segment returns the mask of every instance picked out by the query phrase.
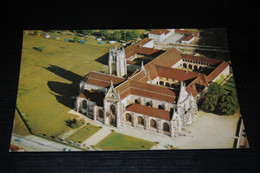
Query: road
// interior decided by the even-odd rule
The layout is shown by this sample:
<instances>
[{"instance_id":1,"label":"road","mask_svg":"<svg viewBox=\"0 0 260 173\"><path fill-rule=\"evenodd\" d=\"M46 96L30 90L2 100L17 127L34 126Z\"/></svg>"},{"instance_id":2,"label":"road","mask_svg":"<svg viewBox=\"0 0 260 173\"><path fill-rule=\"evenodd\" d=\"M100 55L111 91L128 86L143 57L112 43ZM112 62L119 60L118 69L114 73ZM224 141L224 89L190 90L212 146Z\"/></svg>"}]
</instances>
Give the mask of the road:
<instances>
[{"instance_id":1,"label":"road","mask_svg":"<svg viewBox=\"0 0 260 173\"><path fill-rule=\"evenodd\" d=\"M12 136L11 140L11 144L17 145L18 146L24 148L25 151L42 151L40 152L49 151L65 151L62 149L66 148L70 149L72 151L81 151L81 150L76 148L65 145L52 141L46 139L31 135L25 136L21 136L13 133Z\"/></svg>"}]
</instances>

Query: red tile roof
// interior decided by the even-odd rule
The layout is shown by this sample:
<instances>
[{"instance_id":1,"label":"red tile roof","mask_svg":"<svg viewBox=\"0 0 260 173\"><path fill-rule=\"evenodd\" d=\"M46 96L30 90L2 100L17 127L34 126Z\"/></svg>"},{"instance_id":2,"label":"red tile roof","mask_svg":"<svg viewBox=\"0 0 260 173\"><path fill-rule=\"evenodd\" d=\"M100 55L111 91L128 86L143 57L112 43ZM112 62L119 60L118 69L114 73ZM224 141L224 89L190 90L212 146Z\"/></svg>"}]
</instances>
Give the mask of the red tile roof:
<instances>
[{"instance_id":1,"label":"red tile roof","mask_svg":"<svg viewBox=\"0 0 260 173\"><path fill-rule=\"evenodd\" d=\"M157 72L158 76L167 78L176 80L180 81L184 81L188 80L193 79L200 75L199 73L195 72L189 71L173 68L157 65L155 65L156 67Z\"/></svg>"},{"instance_id":2,"label":"red tile roof","mask_svg":"<svg viewBox=\"0 0 260 173\"><path fill-rule=\"evenodd\" d=\"M203 57L201 56L196 56L185 54L181 54L182 59L184 60L188 60L192 61L199 62L207 63L213 65L221 62L221 60L210 58Z\"/></svg>"},{"instance_id":3,"label":"red tile roof","mask_svg":"<svg viewBox=\"0 0 260 173\"><path fill-rule=\"evenodd\" d=\"M134 61L127 60L126 63L129 64L136 64L138 62Z\"/></svg>"},{"instance_id":4,"label":"red tile roof","mask_svg":"<svg viewBox=\"0 0 260 173\"><path fill-rule=\"evenodd\" d=\"M158 35L166 34L165 35L169 33L170 31L166 29L153 29L148 33Z\"/></svg>"},{"instance_id":5,"label":"red tile roof","mask_svg":"<svg viewBox=\"0 0 260 173\"><path fill-rule=\"evenodd\" d=\"M129 58L137 53L145 55L151 55L155 53L159 52L162 50L151 48L143 47L141 47L145 44L151 41L153 39L146 38L138 42L133 45L131 45L125 48L125 52L126 58L127 59Z\"/></svg>"},{"instance_id":6,"label":"red tile roof","mask_svg":"<svg viewBox=\"0 0 260 173\"><path fill-rule=\"evenodd\" d=\"M221 72L229 66L229 64L227 62L223 61L222 62L217 68L216 68L207 76L207 80L209 81L213 81Z\"/></svg>"},{"instance_id":7,"label":"red tile roof","mask_svg":"<svg viewBox=\"0 0 260 173\"><path fill-rule=\"evenodd\" d=\"M185 30L175 29L175 33L179 33L187 35L190 34L194 34L196 38L199 34L198 32L189 31Z\"/></svg>"},{"instance_id":8,"label":"red tile roof","mask_svg":"<svg viewBox=\"0 0 260 173\"><path fill-rule=\"evenodd\" d=\"M164 119L169 121L170 119L170 112L165 110L155 108L142 105L138 104L135 104L137 103L131 105L125 110L141 114L150 116L158 118Z\"/></svg>"},{"instance_id":9,"label":"red tile roof","mask_svg":"<svg viewBox=\"0 0 260 173\"><path fill-rule=\"evenodd\" d=\"M109 87L111 84L111 80L114 82L112 83L116 85L124 81L126 79L124 78L123 78L107 74L103 73L95 72L91 72L87 74L83 80L83 82L87 82L85 83L95 85L101 87Z\"/></svg>"},{"instance_id":10,"label":"red tile roof","mask_svg":"<svg viewBox=\"0 0 260 173\"><path fill-rule=\"evenodd\" d=\"M148 76L146 75L144 71L139 71L139 72L132 76L131 79L138 81L147 82L149 81Z\"/></svg>"},{"instance_id":11,"label":"red tile roof","mask_svg":"<svg viewBox=\"0 0 260 173\"><path fill-rule=\"evenodd\" d=\"M169 88L152 84L142 82L133 80L128 80L126 81L115 88L117 91L118 92L119 90L120 98L122 99L128 96L129 94L141 96L153 99L162 100L167 102L172 103L175 101L176 97L175 93L171 90Z\"/></svg>"},{"instance_id":12,"label":"red tile roof","mask_svg":"<svg viewBox=\"0 0 260 173\"><path fill-rule=\"evenodd\" d=\"M148 63L144 66L146 70L150 72L150 74L151 80L152 80L158 76L157 71L155 65L160 65L168 67L170 67L176 63L180 60L182 59L181 55L179 51L173 47L173 48L168 49L167 51L160 55L156 58Z\"/></svg>"},{"instance_id":13,"label":"red tile roof","mask_svg":"<svg viewBox=\"0 0 260 173\"><path fill-rule=\"evenodd\" d=\"M99 106L103 107L103 100L105 96L106 95L102 92L95 91L89 90L85 90L81 93L80 93L79 97L84 98L90 101L94 102Z\"/></svg>"},{"instance_id":14,"label":"red tile roof","mask_svg":"<svg viewBox=\"0 0 260 173\"><path fill-rule=\"evenodd\" d=\"M189 34L188 36L182 39L182 41L188 41L192 39L193 37L194 39L194 35L193 34Z\"/></svg>"}]
</instances>

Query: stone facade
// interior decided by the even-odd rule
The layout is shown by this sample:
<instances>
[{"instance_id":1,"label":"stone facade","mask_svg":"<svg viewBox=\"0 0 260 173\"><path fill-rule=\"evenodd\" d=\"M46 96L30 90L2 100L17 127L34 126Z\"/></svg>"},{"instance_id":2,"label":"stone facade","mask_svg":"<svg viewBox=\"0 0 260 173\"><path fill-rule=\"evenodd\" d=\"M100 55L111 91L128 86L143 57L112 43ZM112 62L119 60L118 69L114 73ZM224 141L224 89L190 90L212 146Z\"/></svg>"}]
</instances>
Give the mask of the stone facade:
<instances>
[{"instance_id":1,"label":"stone facade","mask_svg":"<svg viewBox=\"0 0 260 173\"><path fill-rule=\"evenodd\" d=\"M109 59L108 63L109 69L109 74L111 75L115 75L119 77L126 77L127 75L127 67L125 55L124 47L118 49L116 46L114 49L110 49L109 52Z\"/></svg>"},{"instance_id":2,"label":"stone facade","mask_svg":"<svg viewBox=\"0 0 260 173\"><path fill-rule=\"evenodd\" d=\"M114 126L118 128L122 128L129 126L160 134L174 137L178 136L185 127L193 122L197 116L198 109L197 102L200 97L203 90L210 82L215 80L222 74L226 76L229 74L229 66L226 62L207 58L182 55L175 50L169 50L165 52L165 55L161 55L153 60L153 62L145 66L142 64L140 69L136 69L137 73L127 77L127 69L124 48L118 49L117 47L114 49L110 49L108 62L109 70L109 74L97 72L91 72L80 82L80 94L77 98L75 104L75 110L94 120L102 122L104 124ZM208 75L183 70L180 68L201 69L209 68L213 72ZM163 66L162 61L168 63ZM170 57L174 60L167 61ZM154 76L149 76L151 71ZM161 77L164 75L169 77ZM176 55L169 55L174 53Z\"/></svg>"}]
</instances>

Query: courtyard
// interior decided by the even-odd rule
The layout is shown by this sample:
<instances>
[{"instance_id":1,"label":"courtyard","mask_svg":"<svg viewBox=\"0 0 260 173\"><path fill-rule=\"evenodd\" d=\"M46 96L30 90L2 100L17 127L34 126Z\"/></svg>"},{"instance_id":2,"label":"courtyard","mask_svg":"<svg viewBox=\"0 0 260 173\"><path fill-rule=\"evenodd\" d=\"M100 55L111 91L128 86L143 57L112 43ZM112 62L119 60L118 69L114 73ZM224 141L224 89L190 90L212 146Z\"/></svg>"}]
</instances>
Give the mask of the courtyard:
<instances>
[{"instance_id":1,"label":"courtyard","mask_svg":"<svg viewBox=\"0 0 260 173\"><path fill-rule=\"evenodd\" d=\"M207 113L199 110L199 115L195 121L190 125L186 127L179 136L173 138L165 135L152 132L130 126L126 126L123 128L117 128L113 126L109 125L105 125L101 122L95 121L83 115L78 113L71 109L68 113L78 115L85 119L89 123L96 126L102 126L102 129L97 132L83 142L86 147L98 149L112 150L121 148L122 149L130 149L127 144L123 147L121 143L125 143L121 138L124 138L124 140L128 141L130 136L134 138L133 140L130 137L130 142L137 141L140 142L133 145L132 149L139 149L146 148L146 146L151 149L206 149L218 149L233 148L237 128L237 124L239 119L240 114L237 113L233 115L227 116L221 116L211 113ZM111 139L115 138L114 137L114 133L118 133L126 136L122 137L118 137L115 141ZM143 142L148 144L144 145L142 144ZM145 140L143 141L138 141L140 140Z\"/></svg>"}]
</instances>

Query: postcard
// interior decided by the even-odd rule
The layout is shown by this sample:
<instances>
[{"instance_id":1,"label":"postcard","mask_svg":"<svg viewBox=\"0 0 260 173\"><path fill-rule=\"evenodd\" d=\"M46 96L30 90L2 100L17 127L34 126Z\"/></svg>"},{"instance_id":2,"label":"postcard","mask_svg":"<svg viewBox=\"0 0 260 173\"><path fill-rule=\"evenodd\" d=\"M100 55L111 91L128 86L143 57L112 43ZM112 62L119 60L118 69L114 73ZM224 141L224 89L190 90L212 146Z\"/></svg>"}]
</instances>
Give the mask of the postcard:
<instances>
[{"instance_id":1,"label":"postcard","mask_svg":"<svg viewBox=\"0 0 260 173\"><path fill-rule=\"evenodd\" d=\"M123 29L67 30L24 30L19 81L13 128L9 152L18 151L32 152L69 151L97 151L120 150L163 150L249 148L249 144L247 138L239 104L227 41L227 33L225 28L198 28L190 29L173 28L169 29Z\"/></svg>"}]
</instances>

